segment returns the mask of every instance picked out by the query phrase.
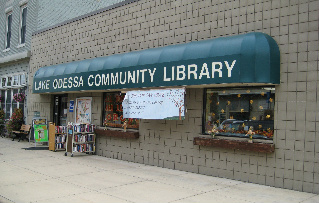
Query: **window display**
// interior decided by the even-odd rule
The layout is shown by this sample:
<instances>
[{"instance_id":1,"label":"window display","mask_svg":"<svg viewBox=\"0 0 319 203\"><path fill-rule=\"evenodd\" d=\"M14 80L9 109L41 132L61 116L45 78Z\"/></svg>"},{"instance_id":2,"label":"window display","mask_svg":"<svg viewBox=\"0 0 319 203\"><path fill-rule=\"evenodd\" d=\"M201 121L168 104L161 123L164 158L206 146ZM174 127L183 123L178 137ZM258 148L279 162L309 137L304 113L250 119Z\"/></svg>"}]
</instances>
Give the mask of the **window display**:
<instances>
[{"instance_id":1,"label":"window display","mask_svg":"<svg viewBox=\"0 0 319 203\"><path fill-rule=\"evenodd\" d=\"M116 92L113 92L109 93L105 93L104 95L103 110L103 126L110 127L115 127L122 128L126 120L126 126L127 128L131 128L138 129L139 127L139 119L128 118L128 119L123 118L123 110L122 103L124 99L125 95L125 93Z\"/></svg>"},{"instance_id":2,"label":"window display","mask_svg":"<svg viewBox=\"0 0 319 203\"><path fill-rule=\"evenodd\" d=\"M246 89L238 88L219 90L221 89L207 89L205 94L204 127L205 134L210 134L214 136L246 137L253 139L272 139L274 132L274 110L275 88L252 88Z\"/></svg>"}]
</instances>

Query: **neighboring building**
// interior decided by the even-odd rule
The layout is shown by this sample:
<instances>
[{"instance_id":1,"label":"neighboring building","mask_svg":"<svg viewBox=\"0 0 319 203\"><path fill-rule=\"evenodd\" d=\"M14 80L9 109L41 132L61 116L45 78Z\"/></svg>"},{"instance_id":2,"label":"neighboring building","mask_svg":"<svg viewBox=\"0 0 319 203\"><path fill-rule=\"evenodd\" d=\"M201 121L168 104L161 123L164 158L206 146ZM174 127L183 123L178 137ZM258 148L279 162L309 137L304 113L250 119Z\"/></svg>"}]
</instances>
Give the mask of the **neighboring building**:
<instances>
[{"instance_id":1,"label":"neighboring building","mask_svg":"<svg viewBox=\"0 0 319 203\"><path fill-rule=\"evenodd\" d=\"M92 99L90 122L101 127L105 123L113 127L121 127L124 121L121 103L126 93L130 96L130 90L137 90L186 87L184 120L144 119L128 119L129 128L135 128L136 133L97 129L96 151L98 155L129 161L227 178L300 191L319 193L319 175L318 100L318 17L319 1L199 1L162 1L140 0L138 1L125 1L114 7L108 7L103 10L53 26L48 29L41 29L33 34L32 41L29 81L28 122L32 119L32 112L39 112L43 116L56 123L76 122L78 118L74 112L70 112L69 106L81 98ZM250 126L254 142L249 144L247 138ZM218 139L213 139L207 134L218 130ZM158 109L153 112L155 116L166 109Z\"/></svg>"},{"instance_id":2,"label":"neighboring building","mask_svg":"<svg viewBox=\"0 0 319 203\"><path fill-rule=\"evenodd\" d=\"M69 1L57 0L53 1L23 0L1 0L0 3L1 12L0 19L0 24L2 32L0 39L0 49L2 50L0 53L0 81L1 108L5 110L5 118L9 119L15 108L20 108L24 109L24 115L28 115L27 107L25 101L18 102L13 99L13 95L17 93L22 93L26 94L26 100L28 97L28 80L29 66L31 51L31 37L32 33L42 29L47 28L70 19L92 12L111 5L115 5L123 0L103 1L98 1L94 0L88 1L79 1L75 0Z\"/></svg>"},{"instance_id":3,"label":"neighboring building","mask_svg":"<svg viewBox=\"0 0 319 203\"><path fill-rule=\"evenodd\" d=\"M28 90L27 89L31 45L31 35L34 30L35 32L35 21L34 17L36 14L36 6L35 1L21 0L16 0L6 1L2 0L0 3L1 10L0 21L1 31L2 29L0 40L0 77L1 81L0 85L1 93L1 108L5 110L5 118L9 119L15 108L20 108L24 109L24 115L27 116L26 100L18 102L13 99L13 96L17 93L27 94Z\"/></svg>"}]
</instances>

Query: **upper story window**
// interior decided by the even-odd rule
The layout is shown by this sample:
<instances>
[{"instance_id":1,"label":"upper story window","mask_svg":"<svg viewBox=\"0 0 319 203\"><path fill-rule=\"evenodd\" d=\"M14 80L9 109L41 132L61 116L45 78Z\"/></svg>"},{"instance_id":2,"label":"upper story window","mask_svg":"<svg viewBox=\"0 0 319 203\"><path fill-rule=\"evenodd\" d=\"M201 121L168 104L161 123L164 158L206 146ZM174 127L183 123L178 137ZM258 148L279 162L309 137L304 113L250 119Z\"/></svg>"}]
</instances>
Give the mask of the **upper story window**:
<instances>
[{"instance_id":1,"label":"upper story window","mask_svg":"<svg viewBox=\"0 0 319 203\"><path fill-rule=\"evenodd\" d=\"M12 17L12 12L8 12L6 15L7 22L6 23L6 36L5 47L6 49L10 48L11 37L11 33Z\"/></svg>"},{"instance_id":2,"label":"upper story window","mask_svg":"<svg viewBox=\"0 0 319 203\"><path fill-rule=\"evenodd\" d=\"M7 78L7 82L6 87L11 87L12 85L12 76L8 76Z\"/></svg>"},{"instance_id":3,"label":"upper story window","mask_svg":"<svg viewBox=\"0 0 319 203\"><path fill-rule=\"evenodd\" d=\"M27 6L26 4L20 7L21 8L20 19L20 44L24 44L25 43L26 33L26 27L27 11Z\"/></svg>"},{"instance_id":4,"label":"upper story window","mask_svg":"<svg viewBox=\"0 0 319 203\"><path fill-rule=\"evenodd\" d=\"M7 79L6 77L2 77L1 80L1 87L4 88L6 87L6 83Z\"/></svg>"},{"instance_id":5,"label":"upper story window","mask_svg":"<svg viewBox=\"0 0 319 203\"><path fill-rule=\"evenodd\" d=\"M19 75L13 75L12 78L12 86L19 86L20 84L20 80Z\"/></svg>"},{"instance_id":6,"label":"upper story window","mask_svg":"<svg viewBox=\"0 0 319 203\"><path fill-rule=\"evenodd\" d=\"M4 76L1 76L0 79L0 88L2 89L15 88L19 87L26 86L26 77L25 73L22 73L18 74Z\"/></svg>"},{"instance_id":7,"label":"upper story window","mask_svg":"<svg viewBox=\"0 0 319 203\"><path fill-rule=\"evenodd\" d=\"M25 86L26 84L26 78L25 74L21 74L20 77L20 85Z\"/></svg>"}]
</instances>

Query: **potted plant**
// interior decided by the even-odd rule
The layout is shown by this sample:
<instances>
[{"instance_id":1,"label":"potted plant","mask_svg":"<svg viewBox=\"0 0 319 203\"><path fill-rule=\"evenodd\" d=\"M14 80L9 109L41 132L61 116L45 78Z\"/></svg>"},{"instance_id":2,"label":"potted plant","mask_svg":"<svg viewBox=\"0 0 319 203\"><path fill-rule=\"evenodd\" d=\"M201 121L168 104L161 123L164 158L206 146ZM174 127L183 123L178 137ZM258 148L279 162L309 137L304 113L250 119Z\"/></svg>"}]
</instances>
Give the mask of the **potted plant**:
<instances>
[{"instance_id":1,"label":"potted plant","mask_svg":"<svg viewBox=\"0 0 319 203\"><path fill-rule=\"evenodd\" d=\"M7 131L10 135L12 132L12 131L16 131L20 130L21 126L22 125L24 121L23 120L23 113L22 109L18 108L17 107L14 111L14 112L10 118L6 125L7 129Z\"/></svg>"},{"instance_id":2,"label":"potted plant","mask_svg":"<svg viewBox=\"0 0 319 203\"><path fill-rule=\"evenodd\" d=\"M4 126L5 121L4 117L5 119L5 113L3 109L2 110L0 106L0 132L1 136L4 136L5 124Z\"/></svg>"},{"instance_id":3,"label":"potted plant","mask_svg":"<svg viewBox=\"0 0 319 203\"><path fill-rule=\"evenodd\" d=\"M13 97L16 102L20 102L24 101L25 97L25 94L23 93L17 93L13 95Z\"/></svg>"},{"instance_id":4,"label":"potted plant","mask_svg":"<svg viewBox=\"0 0 319 203\"><path fill-rule=\"evenodd\" d=\"M4 117L5 113L3 109L2 110L0 106L0 124L4 124Z\"/></svg>"}]
</instances>

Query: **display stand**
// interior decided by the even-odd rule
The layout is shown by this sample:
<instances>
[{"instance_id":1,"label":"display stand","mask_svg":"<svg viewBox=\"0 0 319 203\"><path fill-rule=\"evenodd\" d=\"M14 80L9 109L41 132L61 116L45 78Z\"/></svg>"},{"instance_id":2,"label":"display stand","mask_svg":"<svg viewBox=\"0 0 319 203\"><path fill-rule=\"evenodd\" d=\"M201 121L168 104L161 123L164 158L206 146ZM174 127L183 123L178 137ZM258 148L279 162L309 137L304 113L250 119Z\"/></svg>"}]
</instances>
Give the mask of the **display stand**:
<instances>
[{"instance_id":1,"label":"display stand","mask_svg":"<svg viewBox=\"0 0 319 203\"><path fill-rule=\"evenodd\" d=\"M54 151L55 139L55 124L51 122L49 122L49 149L50 151Z\"/></svg>"},{"instance_id":2,"label":"display stand","mask_svg":"<svg viewBox=\"0 0 319 203\"><path fill-rule=\"evenodd\" d=\"M33 125L32 131L34 138L35 146L36 148L36 143L44 142L48 142L48 132L47 123L47 119L42 117L34 117L32 120L32 127ZM29 136L29 140L30 142L30 138Z\"/></svg>"},{"instance_id":3,"label":"display stand","mask_svg":"<svg viewBox=\"0 0 319 203\"><path fill-rule=\"evenodd\" d=\"M72 153L70 154L72 158L75 152L81 153L92 154L96 153L95 152L95 135L94 133L95 125L89 124L76 124L74 125L68 125L67 130L68 128L67 142L65 155L66 157L68 152Z\"/></svg>"},{"instance_id":4,"label":"display stand","mask_svg":"<svg viewBox=\"0 0 319 203\"><path fill-rule=\"evenodd\" d=\"M65 151L66 149L67 131L67 126L55 126L55 124L51 122L49 124L49 150L53 151L57 151L60 150Z\"/></svg>"}]
</instances>

